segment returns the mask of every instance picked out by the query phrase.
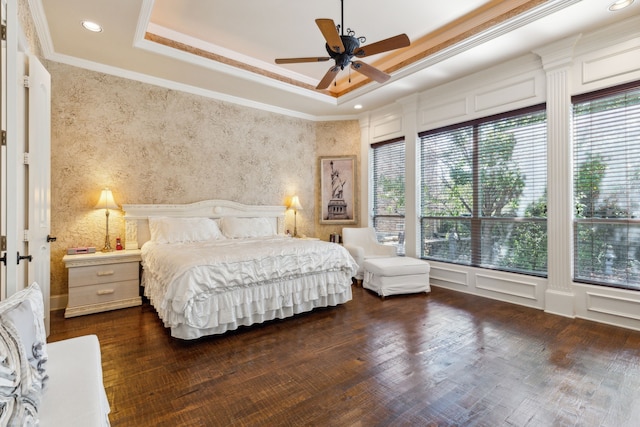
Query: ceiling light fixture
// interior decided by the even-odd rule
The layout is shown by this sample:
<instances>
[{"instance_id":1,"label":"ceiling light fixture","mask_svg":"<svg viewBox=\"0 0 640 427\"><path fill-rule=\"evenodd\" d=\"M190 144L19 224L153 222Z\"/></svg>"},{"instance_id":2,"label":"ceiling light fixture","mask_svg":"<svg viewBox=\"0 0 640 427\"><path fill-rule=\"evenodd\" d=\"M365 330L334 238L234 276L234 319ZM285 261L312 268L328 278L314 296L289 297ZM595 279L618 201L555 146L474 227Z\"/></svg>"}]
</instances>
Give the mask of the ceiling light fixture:
<instances>
[{"instance_id":1,"label":"ceiling light fixture","mask_svg":"<svg viewBox=\"0 0 640 427\"><path fill-rule=\"evenodd\" d=\"M354 109L361 109L364 107L360 104L356 104L355 106L354 104Z\"/></svg>"},{"instance_id":2,"label":"ceiling light fixture","mask_svg":"<svg viewBox=\"0 0 640 427\"><path fill-rule=\"evenodd\" d=\"M86 29L93 32L101 32L103 31L102 27L98 24L94 22L85 20L81 22L82 26Z\"/></svg>"},{"instance_id":3,"label":"ceiling light fixture","mask_svg":"<svg viewBox=\"0 0 640 427\"><path fill-rule=\"evenodd\" d=\"M617 0L609 6L609 10L611 11L615 11L623 9L631 5L634 1L635 0Z\"/></svg>"}]
</instances>

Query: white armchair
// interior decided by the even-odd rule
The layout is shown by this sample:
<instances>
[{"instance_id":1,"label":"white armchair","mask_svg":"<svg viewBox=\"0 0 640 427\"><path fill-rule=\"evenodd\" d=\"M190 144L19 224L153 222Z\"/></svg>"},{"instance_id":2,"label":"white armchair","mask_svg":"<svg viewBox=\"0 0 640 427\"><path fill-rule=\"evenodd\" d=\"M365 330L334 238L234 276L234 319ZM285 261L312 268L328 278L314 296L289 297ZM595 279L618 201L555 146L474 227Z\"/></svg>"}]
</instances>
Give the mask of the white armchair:
<instances>
[{"instance_id":1,"label":"white armchair","mask_svg":"<svg viewBox=\"0 0 640 427\"><path fill-rule=\"evenodd\" d=\"M354 279L362 280L364 276L364 271L363 264L365 259L374 258L392 257L396 256L396 247L381 244L377 241L375 229L371 227L365 228L342 228L343 246L347 249L358 265L358 270Z\"/></svg>"}]
</instances>

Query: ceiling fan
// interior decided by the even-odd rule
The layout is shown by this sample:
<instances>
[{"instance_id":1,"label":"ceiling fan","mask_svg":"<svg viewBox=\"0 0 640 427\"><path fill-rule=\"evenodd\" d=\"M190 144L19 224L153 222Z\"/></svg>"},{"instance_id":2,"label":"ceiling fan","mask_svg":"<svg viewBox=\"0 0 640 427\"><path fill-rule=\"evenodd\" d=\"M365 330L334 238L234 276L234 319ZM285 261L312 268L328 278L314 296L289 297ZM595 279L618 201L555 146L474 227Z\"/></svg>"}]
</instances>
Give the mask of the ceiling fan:
<instances>
[{"instance_id":1,"label":"ceiling fan","mask_svg":"<svg viewBox=\"0 0 640 427\"><path fill-rule=\"evenodd\" d=\"M366 41L366 37L356 37L354 31L348 28L344 34L344 2L341 0L341 25L335 26L333 19L316 19L315 21L326 41L325 47L329 55L328 57L317 57L283 58L274 60L276 64L284 64L310 62L321 62L335 59L335 65L330 68L315 89L326 89L331 83L339 72L349 65L356 71L380 83L387 81L390 75L364 62L352 58L361 58L396 49L409 46L411 42L405 33L373 43L367 46L360 46Z\"/></svg>"}]
</instances>

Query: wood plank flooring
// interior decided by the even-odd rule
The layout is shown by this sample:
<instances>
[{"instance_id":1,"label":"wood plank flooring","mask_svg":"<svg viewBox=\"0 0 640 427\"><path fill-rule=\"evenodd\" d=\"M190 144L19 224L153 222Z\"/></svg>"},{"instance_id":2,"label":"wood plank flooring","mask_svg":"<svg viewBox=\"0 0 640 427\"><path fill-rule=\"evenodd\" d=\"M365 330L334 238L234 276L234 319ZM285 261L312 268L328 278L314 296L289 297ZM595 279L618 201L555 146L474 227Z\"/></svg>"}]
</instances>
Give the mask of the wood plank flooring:
<instances>
[{"instance_id":1,"label":"wood plank flooring","mask_svg":"<svg viewBox=\"0 0 640 427\"><path fill-rule=\"evenodd\" d=\"M112 411L110 417L113 426L552 426L640 426L640 332L546 314L536 310L437 288L426 294L389 297L383 300L361 287L354 287L354 300L342 306L317 311L191 342L172 339L150 305L66 319L61 311L52 314L50 342L94 332L101 342L104 381Z\"/></svg>"}]
</instances>

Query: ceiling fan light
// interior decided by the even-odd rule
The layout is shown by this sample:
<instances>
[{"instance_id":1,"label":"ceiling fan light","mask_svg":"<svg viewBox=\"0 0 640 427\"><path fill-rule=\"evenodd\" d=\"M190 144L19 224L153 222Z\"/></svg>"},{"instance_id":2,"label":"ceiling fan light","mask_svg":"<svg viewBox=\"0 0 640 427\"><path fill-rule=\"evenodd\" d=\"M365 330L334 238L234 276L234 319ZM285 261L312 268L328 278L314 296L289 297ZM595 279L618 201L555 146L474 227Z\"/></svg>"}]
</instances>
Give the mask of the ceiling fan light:
<instances>
[{"instance_id":1,"label":"ceiling fan light","mask_svg":"<svg viewBox=\"0 0 640 427\"><path fill-rule=\"evenodd\" d=\"M322 18L315 21L325 40L325 48L330 58L279 58L274 61L278 64L305 62L317 62L331 59L335 60L335 67L331 67L315 88L321 90L327 89L332 82L337 86L335 79L337 73L350 65L350 68L379 83L384 83L390 78L388 74L367 63L352 60L354 56L361 58L409 46L410 40L406 34L401 34L371 44L363 48L360 44L366 41L366 37L356 37L354 31L348 28L346 34L340 34L340 30L344 25L335 26L333 19ZM349 73L349 83L351 83L351 78ZM340 16L344 18L344 12Z\"/></svg>"}]
</instances>

